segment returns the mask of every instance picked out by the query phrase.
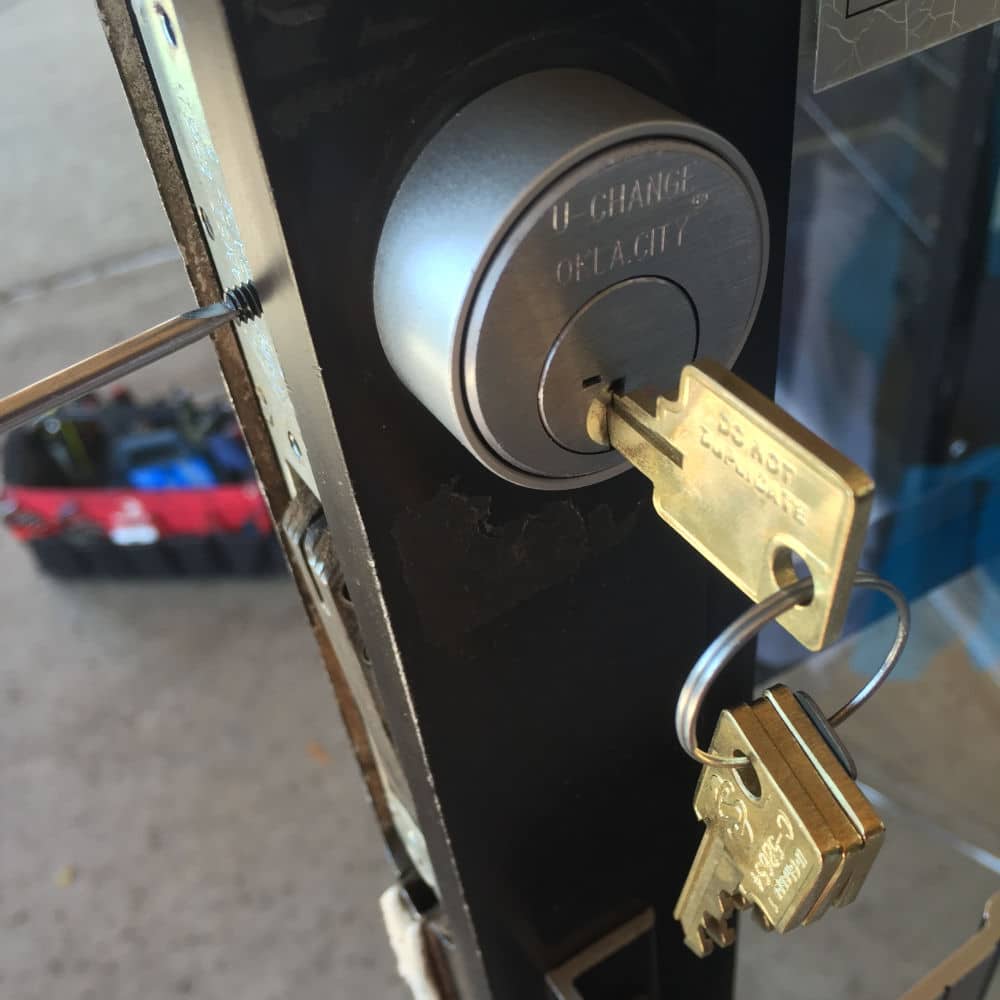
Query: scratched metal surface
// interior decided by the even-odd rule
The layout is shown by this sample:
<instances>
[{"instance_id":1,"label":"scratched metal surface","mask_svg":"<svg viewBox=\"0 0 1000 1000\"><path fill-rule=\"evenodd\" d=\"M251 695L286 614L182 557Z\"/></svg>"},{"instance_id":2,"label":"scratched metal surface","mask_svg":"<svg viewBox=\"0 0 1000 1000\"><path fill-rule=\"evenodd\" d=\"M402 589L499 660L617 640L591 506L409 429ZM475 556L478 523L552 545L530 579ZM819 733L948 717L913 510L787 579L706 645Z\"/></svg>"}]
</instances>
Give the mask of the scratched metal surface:
<instances>
[{"instance_id":1,"label":"scratched metal surface","mask_svg":"<svg viewBox=\"0 0 1000 1000\"><path fill-rule=\"evenodd\" d=\"M996 21L1000 18L1000 0L859 0L818 0L814 89L821 91Z\"/></svg>"}]
</instances>

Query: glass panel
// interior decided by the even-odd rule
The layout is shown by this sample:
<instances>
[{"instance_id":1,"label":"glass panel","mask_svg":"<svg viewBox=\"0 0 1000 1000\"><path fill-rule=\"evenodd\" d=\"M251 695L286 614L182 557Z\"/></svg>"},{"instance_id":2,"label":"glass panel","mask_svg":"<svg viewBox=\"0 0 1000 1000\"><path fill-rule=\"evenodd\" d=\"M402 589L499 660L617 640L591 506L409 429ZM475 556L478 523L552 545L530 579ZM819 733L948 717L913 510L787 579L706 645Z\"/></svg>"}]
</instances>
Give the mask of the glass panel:
<instances>
[{"instance_id":1,"label":"glass panel","mask_svg":"<svg viewBox=\"0 0 1000 1000\"><path fill-rule=\"evenodd\" d=\"M995 35L990 27L815 96L805 74L799 87L777 396L783 407L874 475L877 496L863 564L898 584L912 600L914 634L891 682L841 730L859 765L860 779L889 826L885 846L857 903L784 941L743 925L740 996L744 999L813 996L896 997L976 929L984 901L1000 884L1000 314L1000 112ZM858 594L841 644L811 657L777 627L764 633L758 651L761 678L808 690L828 712L838 707L877 669L896 627L884 597Z\"/></svg>"},{"instance_id":2,"label":"glass panel","mask_svg":"<svg viewBox=\"0 0 1000 1000\"><path fill-rule=\"evenodd\" d=\"M985 29L817 96L800 88L791 192L785 294L777 399L798 418L873 474L878 487L864 564L895 581L912 599L978 567L980 622L995 649L1000 641L1000 621L989 616L1000 566L1000 407L996 403L1000 344L993 331L1000 314L1000 195L996 90L991 29ZM799 654L793 645L773 636L762 644L761 661L772 669L793 662ZM878 597L855 603L848 631L862 627L885 610Z\"/></svg>"}]
</instances>

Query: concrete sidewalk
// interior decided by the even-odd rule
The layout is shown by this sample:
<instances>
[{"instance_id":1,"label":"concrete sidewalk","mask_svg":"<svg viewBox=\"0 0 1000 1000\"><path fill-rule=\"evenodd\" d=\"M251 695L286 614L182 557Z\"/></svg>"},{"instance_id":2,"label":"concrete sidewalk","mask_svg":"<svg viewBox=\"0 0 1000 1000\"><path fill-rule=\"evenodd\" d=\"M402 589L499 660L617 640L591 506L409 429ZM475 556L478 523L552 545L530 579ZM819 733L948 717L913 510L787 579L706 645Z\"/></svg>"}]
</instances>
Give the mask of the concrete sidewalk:
<instances>
[{"instance_id":1,"label":"concrete sidewalk","mask_svg":"<svg viewBox=\"0 0 1000 1000\"><path fill-rule=\"evenodd\" d=\"M40 575L24 550L0 531L0 926L0 995L6 1000L101 1000L184 996L252 1000L402 997L376 901L391 876L325 673L291 581L60 585ZM0 392L6 392L194 303L92 3L87 0L0 0L0 208L4 236L0 270ZM198 344L134 376L127 383L143 399L181 386L199 395L220 395L223 387L210 345Z\"/></svg>"}]
</instances>

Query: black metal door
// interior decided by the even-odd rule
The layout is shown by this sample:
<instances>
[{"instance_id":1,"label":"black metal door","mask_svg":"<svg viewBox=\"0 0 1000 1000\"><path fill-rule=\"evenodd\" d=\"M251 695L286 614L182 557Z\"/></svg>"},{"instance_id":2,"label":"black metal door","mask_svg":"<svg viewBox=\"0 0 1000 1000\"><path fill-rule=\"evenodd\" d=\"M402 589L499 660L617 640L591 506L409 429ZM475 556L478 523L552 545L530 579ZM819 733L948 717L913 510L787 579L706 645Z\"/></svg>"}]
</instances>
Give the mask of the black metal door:
<instances>
[{"instance_id":1,"label":"black metal door","mask_svg":"<svg viewBox=\"0 0 1000 1000\"><path fill-rule=\"evenodd\" d=\"M655 909L656 968L640 980L647 995L721 997L731 992L732 952L701 963L688 952L670 914L702 830L690 810L696 769L675 744L670 721L679 688L695 656L740 607L742 598L660 521L651 507L648 483L636 472L572 493L535 492L505 483L481 467L399 383L382 354L372 315L372 267L380 225L399 180L427 137L472 97L510 77L543 67L574 66L604 71L716 130L737 146L755 169L766 196L772 233L768 287L737 371L767 393L774 385L797 57L798 5L752 0L667 0L623 3L544 0L501 4L261 2L187 0L172 5L253 271L265 302L312 473L357 615L385 719L427 846L456 950L463 996L542 999L545 973L646 907ZM753 664L747 657L715 690L716 706L748 696ZM240 147L244 89L260 159ZM286 322L294 298L309 331ZM240 79L235 82L222 55L232 44ZM598 985L594 996L620 996L614 986Z\"/></svg>"}]
</instances>

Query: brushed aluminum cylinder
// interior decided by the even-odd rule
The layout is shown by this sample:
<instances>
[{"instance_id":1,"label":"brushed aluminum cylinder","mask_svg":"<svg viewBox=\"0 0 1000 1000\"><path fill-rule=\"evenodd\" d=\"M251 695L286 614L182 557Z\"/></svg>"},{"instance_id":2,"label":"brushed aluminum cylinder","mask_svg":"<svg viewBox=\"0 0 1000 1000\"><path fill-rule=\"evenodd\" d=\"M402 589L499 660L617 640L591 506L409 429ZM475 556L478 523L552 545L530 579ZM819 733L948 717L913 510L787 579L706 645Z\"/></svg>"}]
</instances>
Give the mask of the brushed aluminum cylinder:
<instances>
[{"instance_id":1,"label":"brushed aluminum cylinder","mask_svg":"<svg viewBox=\"0 0 1000 1000\"><path fill-rule=\"evenodd\" d=\"M702 355L732 366L750 330L764 284L769 242L763 195L748 164L726 139L603 74L562 68L537 72L504 83L474 100L446 123L418 155L395 195L381 234L374 272L374 305L379 334L388 359L403 382L480 461L506 479L532 488L563 489L602 480L628 467L618 453L593 449L575 423L589 398L611 382L673 390L683 364Z\"/></svg>"}]
</instances>

